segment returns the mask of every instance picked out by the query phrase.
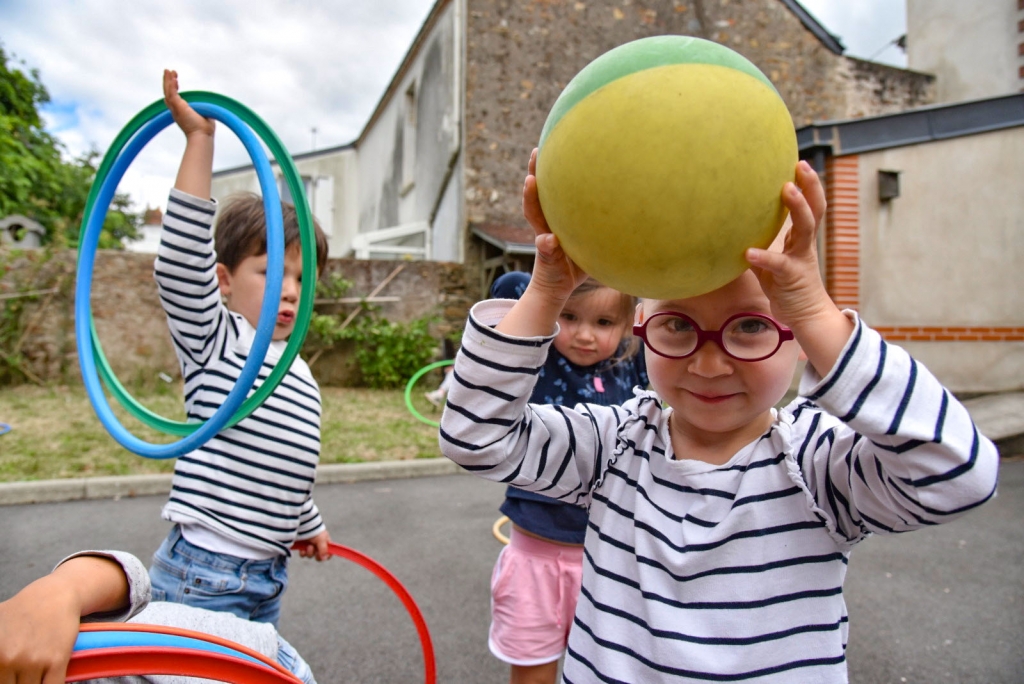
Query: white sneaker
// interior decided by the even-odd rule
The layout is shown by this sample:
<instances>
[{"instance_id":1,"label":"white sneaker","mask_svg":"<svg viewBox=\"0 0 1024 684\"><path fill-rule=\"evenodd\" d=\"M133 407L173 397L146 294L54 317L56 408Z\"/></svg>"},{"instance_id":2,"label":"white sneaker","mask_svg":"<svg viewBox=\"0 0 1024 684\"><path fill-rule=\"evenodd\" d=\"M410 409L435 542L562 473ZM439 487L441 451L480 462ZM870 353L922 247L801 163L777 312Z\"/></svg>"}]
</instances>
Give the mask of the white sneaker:
<instances>
[{"instance_id":1,"label":"white sneaker","mask_svg":"<svg viewBox=\"0 0 1024 684\"><path fill-rule=\"evenodd\" d=\"M439 408L444 403L446 396L446 392L441 388L424 393L425 398L434 406Z\"/></svg>"}]
</instances>

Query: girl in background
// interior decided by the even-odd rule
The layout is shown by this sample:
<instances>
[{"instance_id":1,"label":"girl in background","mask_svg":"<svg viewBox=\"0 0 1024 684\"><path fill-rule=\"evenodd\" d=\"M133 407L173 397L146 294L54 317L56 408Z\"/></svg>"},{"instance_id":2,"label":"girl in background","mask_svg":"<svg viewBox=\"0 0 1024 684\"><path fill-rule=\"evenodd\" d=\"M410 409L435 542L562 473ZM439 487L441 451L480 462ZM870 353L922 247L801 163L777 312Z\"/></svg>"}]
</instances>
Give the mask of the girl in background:
<instances>
[{"instance_id":1,"label":"girl in background","mask_svg":"<svg viewBox=\"0 0 1024 684\"><path fill-rule=\"evenodd\" d=\"M587 511L570 499L557 499L509 486L501 510L512 522L510 541L498 558L492 576L492 617L488 647L497 658L511 665L511 684L553 684L557 677L559 659L565 649L580 587ZM636 304L636 299L589 279L577 287L559 317L559 331L539 375L530 402L572 407L579 403L618 405L632 398L635 386L646 388L648 381L643 355L635 353L639 345L629 334ZM496 280L490 292L493 298L518 299L530 280L529 274L511 271Z\"/></svg>"}]
</instances>

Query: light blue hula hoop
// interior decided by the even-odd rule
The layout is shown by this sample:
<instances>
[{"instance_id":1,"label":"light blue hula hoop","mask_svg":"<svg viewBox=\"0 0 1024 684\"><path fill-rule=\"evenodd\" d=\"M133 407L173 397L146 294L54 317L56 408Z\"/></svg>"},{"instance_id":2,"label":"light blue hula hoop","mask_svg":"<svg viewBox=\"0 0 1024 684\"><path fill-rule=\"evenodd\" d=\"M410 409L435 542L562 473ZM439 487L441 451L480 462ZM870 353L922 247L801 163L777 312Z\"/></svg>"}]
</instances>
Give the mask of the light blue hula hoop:
<instances>
[{"instance_id":1,"label":"light blue hula hoop","mask_svg":"<svg viewBox=\"0 0 1024 684\"><path fill-rule=\"evenodd\" d=\"M228 422L244 400L256 381L273 336L281 294L284 265L284 234L279 195L269 161L256 136L236 115L219 106L196 102L191 104L199 114L222 121L239 137L254 164L261 188L267 227L267 273L264 296L253 344L238 380L214 415L192 434L170 444L152 444L138 438L124 428L113 413L105 395L97 372L90 326L92 318L90 297L96 251L105 216L120 181L128 167L149 141L173 121L168 110L156 116L129 141L114 163L99 192L80 241L75 296L75 326L78 355L86 392L100 421L117 442L140 456L157 459L173 458L191 452L212 438Z\"/></svg>"},{"instance_id":2,"label":"light blue hula hoop","mask_svg":"<svg viewBox=\"0 0 1024 684\"><path fill-rule=\"evenodd\" d=\"M134 647L172 647L217 653L247 660L265 666L262 662L242 652L217 644L189 637L153 632L127 631L112 630L100 632L80 632L76 640L72 651L77 652L101 648Z\"/></svg>"}]
</instances>

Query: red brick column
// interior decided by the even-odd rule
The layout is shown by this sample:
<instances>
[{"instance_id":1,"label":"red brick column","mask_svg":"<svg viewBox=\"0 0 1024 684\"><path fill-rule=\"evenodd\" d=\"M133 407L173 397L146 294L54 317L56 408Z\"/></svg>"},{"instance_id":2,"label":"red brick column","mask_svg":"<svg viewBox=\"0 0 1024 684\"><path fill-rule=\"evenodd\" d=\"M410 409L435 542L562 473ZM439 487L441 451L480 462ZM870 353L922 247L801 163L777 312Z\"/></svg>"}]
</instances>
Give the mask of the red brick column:
<instances>
[{"instance_id":1,"label":"red brick column","mask_svg":"<svg viewBox=\"0 0 1024 684\"><path fill-rule=\"evenodd\" d=\"M825 222L825 283L827 291L839 307L857 309L859 305L860 261L859 209L859 160L858 156L834 157L827 158L825 174L827 207Z\"/></svg>"},{"instance_id":2,"label":"red brick column","mask_svg":"<svg viewBox=\"0 0 1024 684\"><path fill-rule=\"evenodd\" d=\"M1018 33L1018 76L1020 87L1020 91L1024 93L1024 0L1018 0L1018 21L1017 25Z\"/></svg>"}]
</instances>

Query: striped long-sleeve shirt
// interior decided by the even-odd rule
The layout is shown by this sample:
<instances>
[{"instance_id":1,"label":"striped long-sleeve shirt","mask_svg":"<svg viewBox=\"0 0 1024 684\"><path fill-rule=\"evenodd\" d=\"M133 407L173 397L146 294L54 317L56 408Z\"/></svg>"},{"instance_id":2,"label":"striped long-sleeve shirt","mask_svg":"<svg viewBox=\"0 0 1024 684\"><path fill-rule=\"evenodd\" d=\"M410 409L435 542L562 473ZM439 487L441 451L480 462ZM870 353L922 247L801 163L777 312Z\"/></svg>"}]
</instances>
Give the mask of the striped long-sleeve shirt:
<instances>
[{"instance_id":1,"label":"striped long-sleeve shirt","mask_svg":"<svg viewBox=\"0 0 1024 684\"><path fill-rule=\"evenodd\" d=\"M170 496L163 510L163 518L203 530L203 546L212 551L257 558L287 555L293 541L311 538L325 529L312 495L320 448L321 392L304 361L297 357L281 383L262 405L234 427L223 430L203 446L177 459ZM229 311L220 300L211 228L216 203L171 190L154 273L183 375L187 420L200 421L210 418L236 383L251 347L256 330L242 315ZM259 381L264 381L281 355L285 342L273 342L259 373ZM212 540L222 547L210 548Z\"/></svg>"},{"instance_id":2,"label":"striped long-sleeve shirt","mask_svg":"<svg viewBox=\"0 0 1024 684\"><path fill-rule=\"evenodd\" d=\"M511 338L492 329L512 303L491 301L475 305L465 332L441 424L440 441L444 454L473 473L590 507L582 585L564 667L564 682L846 682L847 612L842 592L850 548L873 532L901 532L948 521L988 500L995 492L998 458L994 445L979 433L965 409L923 366L859 321L836 366L822 379L808 369L801 383L801 396L777 415L767 432L719 466L673 454L669 429L671 411L654 392L637 390L633 399L618 408L581 404L574 408L528 404L528 399L551 338Z\"/></svg>"}]
</instances>

